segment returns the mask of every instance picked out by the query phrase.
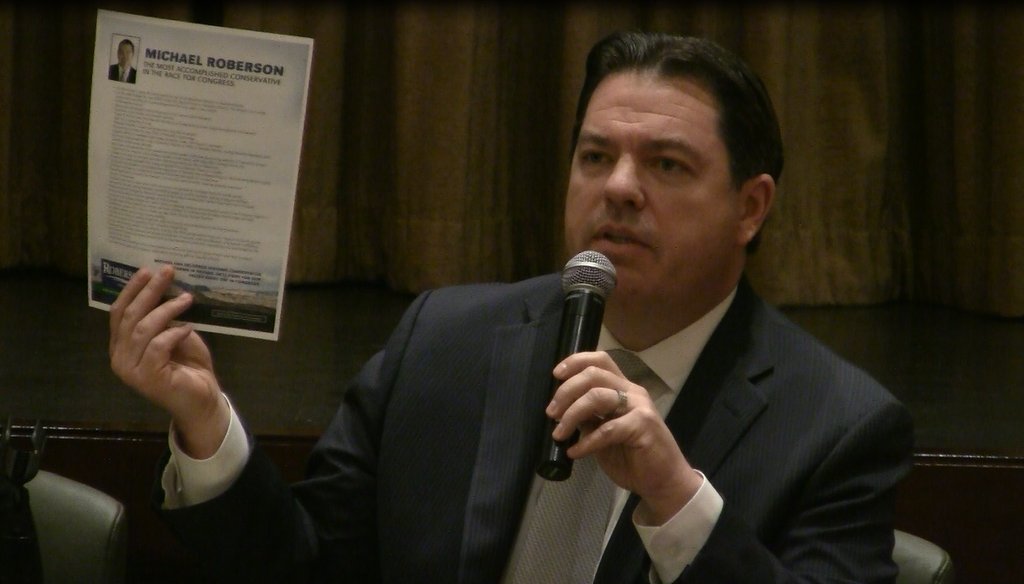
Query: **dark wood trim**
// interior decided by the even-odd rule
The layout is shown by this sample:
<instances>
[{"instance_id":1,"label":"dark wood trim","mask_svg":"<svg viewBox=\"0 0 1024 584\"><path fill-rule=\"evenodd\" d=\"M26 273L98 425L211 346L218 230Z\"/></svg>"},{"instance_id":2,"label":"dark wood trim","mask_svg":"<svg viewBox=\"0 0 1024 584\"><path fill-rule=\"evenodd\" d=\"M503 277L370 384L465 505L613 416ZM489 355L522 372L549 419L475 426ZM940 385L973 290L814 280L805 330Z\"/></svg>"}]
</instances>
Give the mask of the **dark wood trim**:
<instances>
[{"instance_id":1,"label":"dark wood trim","mask_svg":"<svg viewBox=\"0 0 1024 584\"><path fill-rule=\"evenodd\" d=\"M914 468L897 492L897 527L930 540L944 547L953 557L959 582L975 582L1017 584L1024 571L1024 554L1020 554L1020 542L1024 540L1024 508L1017 504L1024 489L1024 457L936 453L917 453ZM126 506L129 525L129 582L153 584L204 581L186 550L172 537L150 507L151 490L158 470L155 465L166 446L167 433L146 431L114 431L92 428L48 427L48 439L41 467L96 487L121 500ZM269 435L257 439L278 465L285 479L294 481L302 477L307 456L316 440L312 437ZM24 439L31 434L31 427L15 426L14 437Z\"/></svg>"}]
</instances>

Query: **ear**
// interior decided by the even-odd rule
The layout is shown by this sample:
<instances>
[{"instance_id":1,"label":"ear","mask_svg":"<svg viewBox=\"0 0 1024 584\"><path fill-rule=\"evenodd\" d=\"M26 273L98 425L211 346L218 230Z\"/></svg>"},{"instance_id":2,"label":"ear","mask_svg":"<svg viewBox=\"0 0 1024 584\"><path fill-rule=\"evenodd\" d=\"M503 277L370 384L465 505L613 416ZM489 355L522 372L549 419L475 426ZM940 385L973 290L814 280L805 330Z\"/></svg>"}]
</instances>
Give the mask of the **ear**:
<instances>
[{"instance_id":1,"label":"ear","mask_svg":"<svg viewBox=\"0 0 1024 584\"><path fill-rule=\"evenodd\" d=\"M767 217L773 203L776 187L774 179L768 174L761 174L744 182L740 189L738 199L740 218L737 235L737 243L744 248L754 237L758 233Z\"/></svg>"}]
</instances>

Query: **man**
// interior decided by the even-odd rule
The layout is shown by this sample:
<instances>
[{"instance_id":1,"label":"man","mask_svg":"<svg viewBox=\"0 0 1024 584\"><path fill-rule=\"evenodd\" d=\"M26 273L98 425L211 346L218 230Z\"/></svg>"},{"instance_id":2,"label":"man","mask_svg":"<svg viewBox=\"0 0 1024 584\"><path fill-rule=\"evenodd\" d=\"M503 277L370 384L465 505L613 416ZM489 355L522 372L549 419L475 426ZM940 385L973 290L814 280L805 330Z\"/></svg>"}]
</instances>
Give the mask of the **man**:
<instances>
[{"instance_id":1,"label":"man","mask_svg":"<svg viewBox=\"0 0 1024 584\"><path fill-rule=\"evenodd\" d=\"M134 45L129 39L124 39L119 42L117 52L118 58L118 62L109 66L108 73L108 79L111 80L132 83L136 83L136 70L132 65L134 54Z\"/></svg>"},{"instance_id":2,"label":"man","mask_svg":"<svg viewBox=\"0 0 1024 584\"><path fill-rule=\"evenodd\" d=\"M578 107L565 218L568 251L597 250L612 260L619 281L608 299L598 351L573 354L552 368L563 302L557 274L508 284L451 287L424 293L411 305L383 351L371 359L349 386L338 412L313 452L305 481L285 486L251 438L216 381L208 348L188 326L168 326L192 301L187 294L159 304L174 272L140 270L111 307L111 366L124 381L172 415L171 459L165 469L161 512L173 530L227 580L302 582L668 582L893 582L897 570L892 562L894 486L909 469L913 429L905 408L866 374L840 359L759 299L743 276L746 258L770 209L782 165L782 138L762 82L737 58L709 41L654 34L614 34L592 48ZM559 422L552 435L560 441L579 429L582 437L568 451L578 464L598 462L598 480L611 480L619 490L597 506L606 523L589 545L581 522L554 526L563 531L537 545L534 527L554 515L542 501L559 487L535 475L546 427L540 412ZM626 379L608 352L619 347L639 355L661 380L642 386ZM538 567L530 549L555 549L562 539L574 542L564 554ZM547 390L552 375L561 382L553 396ZM588 548L600 560L583 566ZM573 575L552 576L570 563Z\"/></svg>"}]
</instances>

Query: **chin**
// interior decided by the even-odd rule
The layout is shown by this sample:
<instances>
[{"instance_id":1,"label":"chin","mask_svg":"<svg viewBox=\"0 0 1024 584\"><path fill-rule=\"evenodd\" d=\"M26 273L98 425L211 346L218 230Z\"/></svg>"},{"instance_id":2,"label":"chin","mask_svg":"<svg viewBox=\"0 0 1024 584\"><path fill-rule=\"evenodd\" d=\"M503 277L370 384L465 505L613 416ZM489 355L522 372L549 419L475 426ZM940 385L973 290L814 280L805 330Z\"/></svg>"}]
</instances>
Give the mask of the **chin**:
<instances>
[{"instance_id":1,"label":"chin","mask_svg":"<svg viewBox=\"0 0 1024 584\"><path fill-rule=\"evenodd\" d=\"M647 302L652 293L647 282L643 281L639 274L632 275L626 270L619 270L617 267L617 279L616 286L611 296L617 297L624 303L634 304Z\"/></svg>"}]
</instances>

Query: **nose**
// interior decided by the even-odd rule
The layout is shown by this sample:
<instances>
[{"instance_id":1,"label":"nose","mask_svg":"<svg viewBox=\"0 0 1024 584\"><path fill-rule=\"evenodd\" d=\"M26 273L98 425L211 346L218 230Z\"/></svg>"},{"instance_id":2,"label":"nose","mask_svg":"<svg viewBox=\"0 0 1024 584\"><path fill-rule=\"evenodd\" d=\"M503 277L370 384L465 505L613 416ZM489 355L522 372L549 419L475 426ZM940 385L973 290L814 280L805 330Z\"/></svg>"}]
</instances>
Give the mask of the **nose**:
<instances>
[{"instance_id":1,"label":"nose","mask_svg":"<svg viewBox=\"0 0 1024 584\"><path fill-rule=\"evenodd\" d=\"M627 206L637 209L643 206L645 199L635 160L628 156L623 156L617 160L605 184L605 198L615 206Z\"/></svg>"}]
</instances>

